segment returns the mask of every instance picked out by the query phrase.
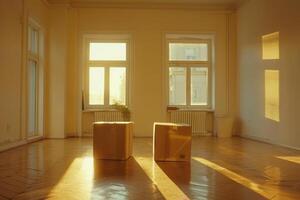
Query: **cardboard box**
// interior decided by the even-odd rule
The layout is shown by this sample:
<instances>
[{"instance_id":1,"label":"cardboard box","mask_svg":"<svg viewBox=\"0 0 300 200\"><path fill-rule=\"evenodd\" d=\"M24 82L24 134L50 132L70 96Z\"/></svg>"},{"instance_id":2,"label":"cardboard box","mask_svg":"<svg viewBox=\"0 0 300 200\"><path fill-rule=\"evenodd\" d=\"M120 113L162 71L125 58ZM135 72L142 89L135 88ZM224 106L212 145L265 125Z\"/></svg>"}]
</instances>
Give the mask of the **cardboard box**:
<instances>
[{"instance_id":1,"label":"cardboard box","mask_svg":"<svg viewBox=\"0 0 300 200\"><path fill-rule=\"evenodd\" d=\"M153 136L154 136L153 140L153 144L154 161L190 161L191 157L191 126L185 124L163 123L159 123L155 122L153 129Z\"/></svg>"},{"instance_id":2,"label":"cardboard box","mask_svg":"<svg viewBox=\"0 0 300 200\"><path fill-rule=\"evenodd\" d=\"M133 126L133 122L95 122L93 126L93 147L94 159L101 159L122 160L127 160L132 154Z\"/></svg>"}]
</instances>

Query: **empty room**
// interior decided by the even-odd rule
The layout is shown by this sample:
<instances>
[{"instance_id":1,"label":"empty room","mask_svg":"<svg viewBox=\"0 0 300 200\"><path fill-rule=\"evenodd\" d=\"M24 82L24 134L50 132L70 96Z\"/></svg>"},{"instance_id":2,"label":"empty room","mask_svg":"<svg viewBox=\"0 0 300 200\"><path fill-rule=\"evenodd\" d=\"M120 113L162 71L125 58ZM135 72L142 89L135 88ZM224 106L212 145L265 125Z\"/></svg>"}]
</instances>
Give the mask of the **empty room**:
<instances>
[{"instance_id":1,"label":"empty room","mask_svg":"<svg viewBox=\"0 0 300 200\"><path fill-rule=\"evenodd\" d=\"M0 200L51 199L65 200L106 199L121 200L125 199L208 200L300 200L300 74L300 0L0 0Z\"/></svg>"}]
</instances>

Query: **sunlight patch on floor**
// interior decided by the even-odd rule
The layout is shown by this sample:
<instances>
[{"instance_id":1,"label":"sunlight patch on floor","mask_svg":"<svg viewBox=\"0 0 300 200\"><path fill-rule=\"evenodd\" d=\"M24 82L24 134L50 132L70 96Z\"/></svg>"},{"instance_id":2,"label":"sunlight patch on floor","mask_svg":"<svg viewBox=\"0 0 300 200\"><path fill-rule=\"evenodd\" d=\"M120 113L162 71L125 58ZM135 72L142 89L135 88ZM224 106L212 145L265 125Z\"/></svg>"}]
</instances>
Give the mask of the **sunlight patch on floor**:
<instances>
[{"instance_id":1,"label":"sunlight patch on floor","mask_svg":"<svg viewBox=\"0 0 300 200\"><path fill-rule=\"evenodd\" d=\"M236 173L217 164L203 158L197 157L193 157L192 159L214 170L223 175L240 184L255 192L268 199L272 199L275 195L276 194L271 194L268 192L266 192L266 190L263 186L252 181Z\"/></svg>"},{"instance_id":2,"label":"sunlight patch on floor","mask_svg":"<svg viewBox=\"0 0 300 200\"><path fill-rule=\"evenodd\" d=\"M150 178L157 187L164 197L168 200L180 199L181 200L187 200L189 199L176 184L172 181L156 163L153 159L152 157L134 157L137 162L145 172L149 178Z\"/></svg>"},{"instance_id":3,"label":"sunlight patch on floor","mask_svg":"<svg viewBox=\"0 0 300 200\"><path fill-rule=\"evenodd\" d=\"M277 156L277 158L288 161L295 163L300 164L300 156Z\"/></svg>"},{"instance_id":4,"label":"sunlight patch on floor","mask_svg":"<svg viewBox=\"0 0 300 200\"><path fill-rule=\"evenodd\" d=\"M93 185L93 172L94 174L93 158L91 157L79 157L81 158L76 158L71 164L63 176L51 191L48 195L52 199L74 199L74 198L83 200L86 199L90 199L91 197L91 192Z\"/></svg>"}]
</instances>

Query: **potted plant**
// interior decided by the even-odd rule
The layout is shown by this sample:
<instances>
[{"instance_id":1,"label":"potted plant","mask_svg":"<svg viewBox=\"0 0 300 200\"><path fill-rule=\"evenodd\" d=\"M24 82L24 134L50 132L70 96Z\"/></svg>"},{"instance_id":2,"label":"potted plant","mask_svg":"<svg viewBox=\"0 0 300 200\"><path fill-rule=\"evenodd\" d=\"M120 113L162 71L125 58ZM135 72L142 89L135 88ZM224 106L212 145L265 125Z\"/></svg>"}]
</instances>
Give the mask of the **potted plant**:
<instances>
[{"instance_id":1,"label":"potted plant","mask_svg":"<svg viewBox=\"0 0 300 200\"><path fill-rule=\"evenodd\" d=\"M130 112L129 108L125 105L120 104L120 103L117 102L113 104L113 108L122 113L123 119L125 121L130 121Z\"/></svg>"}]
</instances>

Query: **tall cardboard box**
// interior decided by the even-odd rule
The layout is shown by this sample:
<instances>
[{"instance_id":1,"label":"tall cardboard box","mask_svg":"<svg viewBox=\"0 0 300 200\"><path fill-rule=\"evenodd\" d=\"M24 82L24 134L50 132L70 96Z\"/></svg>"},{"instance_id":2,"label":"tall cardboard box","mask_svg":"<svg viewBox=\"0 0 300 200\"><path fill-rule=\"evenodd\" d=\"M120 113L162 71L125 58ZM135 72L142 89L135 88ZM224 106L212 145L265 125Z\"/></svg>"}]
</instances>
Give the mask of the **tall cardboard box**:
<instances>
[{"instance_id":1,"label":"tall cardboard box","mask_svg":"<svg viewBox=\"0 0 300 200\"><path fill-rule=\"evenodd\" d=\"M94 159L102 159L121 160L125 160L129 158L132 154L133 122L95 122L93 126L93 149Z\"/></svg>"},{"instance_id":2,"label":"tall cardboard box","mask_svg":"<svg viewBox=\"0 0 300 200\"><path fill-rule=\"evenodd\" d=\"M191 138L192 140L191 131L191 126L185 124L163 123L159 123L155 122L153 128L153 144L154 161L190 161L191 157Z\"/></svg>"}]
</instances>

